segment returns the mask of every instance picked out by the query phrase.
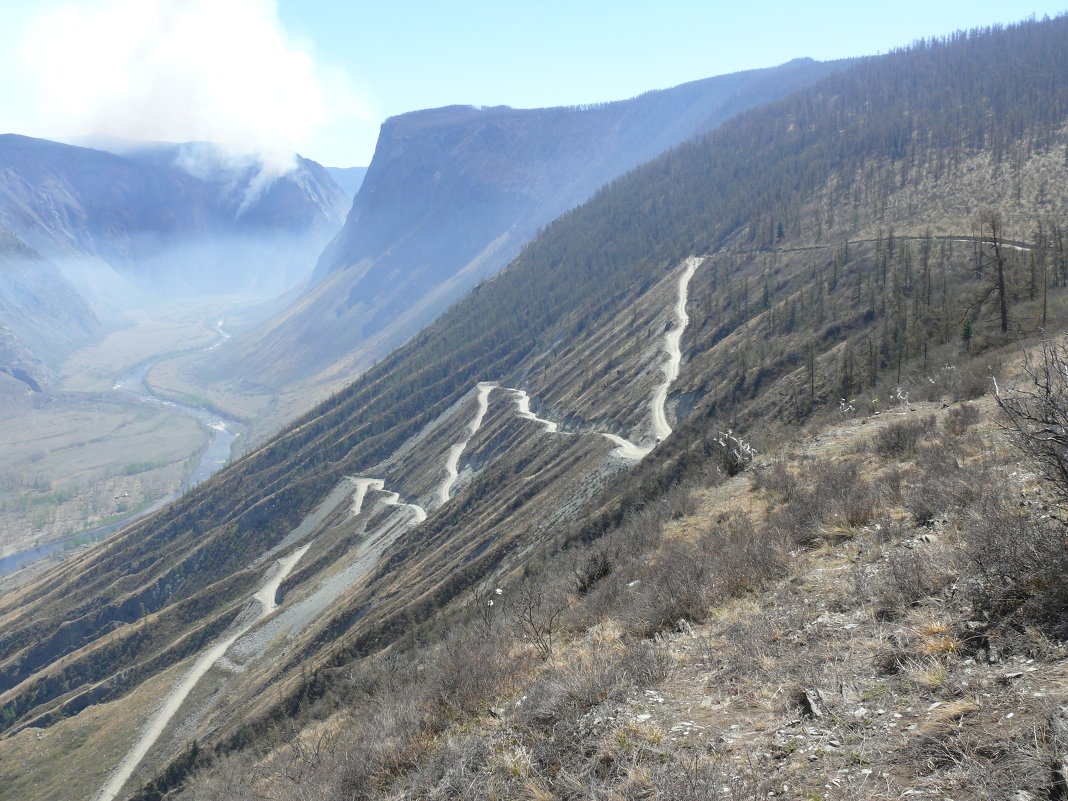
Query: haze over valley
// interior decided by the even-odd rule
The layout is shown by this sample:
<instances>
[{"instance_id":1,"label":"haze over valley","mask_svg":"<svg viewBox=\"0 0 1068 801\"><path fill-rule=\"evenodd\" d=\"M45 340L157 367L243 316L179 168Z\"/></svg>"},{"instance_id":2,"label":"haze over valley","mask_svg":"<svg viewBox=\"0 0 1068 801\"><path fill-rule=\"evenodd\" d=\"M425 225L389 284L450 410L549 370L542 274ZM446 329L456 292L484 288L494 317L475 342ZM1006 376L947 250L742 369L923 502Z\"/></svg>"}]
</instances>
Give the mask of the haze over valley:
<instances>
[{"instance_id":1,"label":"haze over valley","mask_svg":"<svg viewBox=\"0 0 1068 801\"><path fill-rule=\"evenodd\" d=\"M175 492L189 481L212 430L172 405L146 403L153 394L147 385L120 393L126 375L188 350L211 350L231 334L220 327L227 317L232 327L308 277L311 261L338 229L347 204L344 195L320 165L298 158L284 176L269 174L272 168L255 155L238 156L212 144L121 143L123 155L12 135L0 137L4 181L0 189L5 258L3 306L3 423L6 428L0 552L5 556L105 524Z\"/></svg>"},{"instance_id":2,"label":"haze over valley","mask_svg":"<svg viewBox=\"0 0 1068 801\"><path fill-rule=\"evenodd\" d=\"M1068 434L1068 16L1006 18L978 27L910 28L873 10L867 25L838 21L833 42L786 5L766 8L766 38L753 36L757 10L617 11L608 40L632 29L638 43L617 60L587 34L596 63L561 48L579 85L603 67L606 94L634 63L696 70L681 81L577 103L564 81L559 98L522 108L478 102L509 63L486 35L483 83L464 73L467 29L421 77L449 88L441 104L398 110L373 93L410 68L413 41L434 54L433 9L408 24L411 41L373 28L380 14L250 0L139 5L103 0L31 10L9 20L32 43L53 43L58 64L100 38L72 95L46 66L6 92L24 130L0 139L0 801L204 801L492 798L732 799L1063 798L1068 784L1068 550L1064 533ZM742 19L752 54L709 78L700 65L748 51L728 35ZM787 20L814 49L811 58L782 48ZM668 19L679 41L653 53L654 31ZM556 18L562 44L590 11ZM471 21L491 32L515 9ZM508 34L536 42L542 18ZM370 124L378 130L373 154L357 147Z\"/></svg>"},{"instance_id":3,"label":"haze over valley","mask_svg":"<svg viewBox=\"0 0 1068 801\"><path fill-rule=\"evenodd\" d=\"M540 227L622 172L748 106L773 98L846 65L800 60L775 68L709 79L589 109L512 110L450 107L387 120L366 183L360 173L343 173L361 188L343 226L337 222L347 202L328 171L303 158L279 168L254 154L238 154L210 142L175 145L86 136L87 149L13 136L5 140L9 181L5 217L15 243L35 245L27 254L60 266L48 296L33 304L13 303L5 319L21 351L6 372L26 376L40 389L35 398L29 383L14 387L26 415L10 417L13 435L7 470L11 487L2 549L9 557L58 538L81 544L84 536L184 487L213 435L188 409L201 407L229 419L228 426L254 444L383 357L478 282L496 273ZM115 394L127 373L147 366L137 397ZM41 291L43 265L19 292ZM141 404L130 413L130 401L169 398L171 406ZM55 187L54 196L33 197L29 186ZM114 174L113 183L98 188L94 175ZM146 431L126 426L130 419L143 419ZM39 331L64 339L41 341ZM36 318L20 319L29 305Z\"/></svg>"}]
</instances>

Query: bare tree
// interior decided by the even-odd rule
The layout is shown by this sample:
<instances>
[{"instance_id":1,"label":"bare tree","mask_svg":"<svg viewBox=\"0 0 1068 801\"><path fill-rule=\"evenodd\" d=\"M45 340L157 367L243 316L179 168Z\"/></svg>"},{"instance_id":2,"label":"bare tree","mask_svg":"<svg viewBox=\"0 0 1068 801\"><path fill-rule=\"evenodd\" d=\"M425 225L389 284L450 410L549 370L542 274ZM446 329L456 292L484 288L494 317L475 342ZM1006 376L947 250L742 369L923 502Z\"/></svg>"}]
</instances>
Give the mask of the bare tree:
<instances>
[{"instance_id":1,"label":"bare tree","mask_svg":"<svg viewBox=\"0 0 1068 801\"><path fill-rule=\"evenodd\" d=\"M489 585L475 591L474 596L475 612L484 636L488 637L492 634L504 614L505 604L502 589Z\"/></svg>"},{"instance_id":2,"label":"bare tree","mask_svg":"<svg viewBox=\"0 0 1068 801\"><path fill-rule=\"evenodd\" d=\"M558 631L559 619L567 607L567 599L548 590L540 583L525 581L513 600L512 611L514 627L519 636L533 645L545 660L552 659L554 642Z\"/></svg>"},{"instance_id":3,"label":"bare tree","mask_svg":"<svg viewBox=\"0 0 1068 801\"><path fill-rule=\"evenodd\" d=\"M977 316L991 299L996 299L1001 331L1007 334L1009 322L1009 309L1007 265L1007 247L1005 241L1004 228L1000 214L994 211L988 211L980 215L975 269L976 277L985 280L985 286L968 305L965 317Z\"/></svg>"},{"instance_id":4,"label":"bare tree","mask_svg":"<svg viewBox=\"0 0 1068 801\"><path fill-rule=\"evenodd\" d=\"M1043 474L1051 481L1062 496L1068 498L1068 345L1050 340L1044 340L1038 358L1026 353L1024 366L1028 379L1025 386L1004 390L995 383L995 397L1008 421L1008 427L1014 434L1022 450L1037 462Z\"/></svg>"}]
</instances>

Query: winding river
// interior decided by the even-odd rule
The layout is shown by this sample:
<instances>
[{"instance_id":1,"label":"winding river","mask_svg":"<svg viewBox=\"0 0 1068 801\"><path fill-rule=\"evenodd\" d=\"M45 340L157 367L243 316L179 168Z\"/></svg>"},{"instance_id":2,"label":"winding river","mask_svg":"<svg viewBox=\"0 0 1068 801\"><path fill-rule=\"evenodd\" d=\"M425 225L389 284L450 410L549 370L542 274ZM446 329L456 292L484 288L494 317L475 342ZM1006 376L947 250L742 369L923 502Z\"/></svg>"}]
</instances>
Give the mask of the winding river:
<instances>
[{"instance_id":1,"label":"winding river","mask_svg":"<svg viewBox=\"0 0 1068 801\"><path fill-rule=\"evenodd\" d=\"M176 354L164 354L147 361L117 379L112 386L113 391L135 402L164 406L194 419L211 431L211 438L201 451L198 463L179 489L120 519L38 546L0 558L0 577L47 556L90 542L95 542L170 503L182 493L209 478L228 462L239 422L214 411L173 401L156 395L145 382L146 375L154 366ZM218 337L203 350L215 350L231 336L222 328L223 322L219 321L215 327Z\"/></svg>"}]
</instances>

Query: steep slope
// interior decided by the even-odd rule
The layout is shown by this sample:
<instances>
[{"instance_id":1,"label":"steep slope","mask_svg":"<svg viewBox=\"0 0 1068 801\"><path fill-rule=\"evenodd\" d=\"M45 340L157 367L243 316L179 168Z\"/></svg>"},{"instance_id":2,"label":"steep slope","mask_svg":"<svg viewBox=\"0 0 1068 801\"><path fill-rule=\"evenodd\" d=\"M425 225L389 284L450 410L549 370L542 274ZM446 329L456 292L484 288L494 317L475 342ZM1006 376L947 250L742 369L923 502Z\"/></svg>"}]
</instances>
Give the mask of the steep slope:
<instances>
[{"instance_id":1,"label":"steep slope","mask_svg":"<svg viewBox=\"0 0 1068 801\"><path fill-rule=\"evenodd\" d=\"M805 58L775 68L726 75L599 106L525 110L457 106L409 113L384 123L374 157L342 231L320 258L313 287L293 306L235 349L221 371L276 386L320 376L335 382L360 371L397 346L482 279L497 273L543 225L612 179L695 134L711 129L740 110L772 100L845 66L845 62L823 64Z\"/></svg>"},{"instance_id":2,"label":"steep slope","mask_svg":"<svg viewBox=\"0 0 1068 801\"><path fill-rule=\"evenodd\" d=\"M875 404L889 394L949 398L970 393L971 367L997 369L983 349L1036 329L1063 329L1068 252L1055 216L1068 207L1068 183L1061 168L1068 114L1068 17L926 43L854 66L786 99L743 115L622 178L553 224L508 267L343 391L171 507L0 599L0 718L7 728L0 755L43 727L58 733L32 769L57 778L35 790L40 798L59 797L59 768L87 795L102 787L165 696L203 651L245 631L205 673L146 758L149 799L178 782L203 752L241 748L293 715L325 715L346 686L361 688L360 658L391 649L408 652L440 634L451 602L499 581L520 589L522 576L565 545L599 538L623 523L641 530L642 510L684 478L714 481L745 466L749 439L772 440L775 429L845 405ZM307 547L283 583L278 611L246 629L268 604L249 600L271 581L272 563ZM1012 330L1002 333L998 312L976 301L1000 290L1011 314ZM656 444L660 416L674 430ZM675 623L668 608L651 630ZM60 752L71 737L86 745Z\"/></svg>"},{"instance_id":3,"label":"steep slope","mask_svg":"<svg viewBox=\"0 0 1068 801\"><path fill-rule=\"evenodd\" d=\"M101 323L85 301L74 291L55 266L43 258L12 232L0 225L0 325L6 332L5 345L0 356L0 367L13 375L13 371L29 369L26 360L39 363L30 373L36 373L36 381L41 381L44 374L40 364L41 357L52 360L97 336L102 330Z\"/></svg>"},{"instance_id":4,"label":"steep slope","mask_svg":"<svg viewBox=\"0 0 1068 801\"><path fill-rule=\"evenodd\" d=\"M878 416L853 411L807 431L751 470L714 487L698 481L653 503L635 520L590 545L560 553L524 582L484 583L465 609L433 621L441 640L363 660L328 684L339 703L304 703L305 731L264 752L253 747L201 770L182 797L201 800L343 798L355 791L368 798L641 797L661 801L768 798L895 799L923 794L975 799L1054 796L1064 777L1060 729L1068 694L1063 678L1068 666L1062 640L1066 558L1061 524L1051 524L1042 509L1054 496L998 431L992 398L974 404L900 403ZM1004 491L981 498L979 488L995 484Z\"/></svg>"}]
</instances>

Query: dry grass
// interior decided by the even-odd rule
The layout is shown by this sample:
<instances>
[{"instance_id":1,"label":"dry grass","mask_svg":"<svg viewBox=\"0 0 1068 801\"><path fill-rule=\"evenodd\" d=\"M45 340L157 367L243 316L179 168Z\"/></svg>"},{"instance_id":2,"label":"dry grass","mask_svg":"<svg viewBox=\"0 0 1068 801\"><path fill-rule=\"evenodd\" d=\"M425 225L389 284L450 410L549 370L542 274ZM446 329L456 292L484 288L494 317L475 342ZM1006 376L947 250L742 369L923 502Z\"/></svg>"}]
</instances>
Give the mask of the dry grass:
<instances>
[{"instance_id":1,"label":"dry grass","mask_svg":"<svg viewBox=\"0 0 1068 801\"><path fill-rule=\"evenodd\" d=\"M970 533L971 484L991 475L1009 476L1012 452L990 450L990 440L972 435L986 423L969 421L960 435L942 411L935 426L926 420L910 456L873 459L858 445L871 441L871 429L842 427L833 447L826 438L816 440L817 459L803 452L773 460L761 475L697 493L689 515L647 511L641 525L609 534L589 550L566 554L526 581L548 581L546 592L566 602L557 635L539 658L500 617L489 652L457 629L452 645L410 670L411 684L368 671L347 703L358 731L300 785L326 788L321 798L587 798L754 799L785 791L798 798L897 799L909 791L973 798L1004 798L1024 787L1036 798L1048 793L1048 746L1042 744L1051 709L1068 702L1067 685L1052 678L1068 670L1064 646L1053 632L1012 608L1023 628L976 616L985 561L966 557L977 541ZM917 527L904 507L915 487L954 489L935 526ZM982 514L992 538L1033 507L1017 507L1008 521ZM263 795L278 800L300 797L276 781ZM581 572L604 558L611 569ZM216 780L213 773L196 785L198 794Z\"/></svg>"}]
</instances>

